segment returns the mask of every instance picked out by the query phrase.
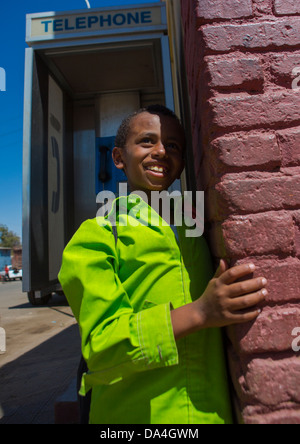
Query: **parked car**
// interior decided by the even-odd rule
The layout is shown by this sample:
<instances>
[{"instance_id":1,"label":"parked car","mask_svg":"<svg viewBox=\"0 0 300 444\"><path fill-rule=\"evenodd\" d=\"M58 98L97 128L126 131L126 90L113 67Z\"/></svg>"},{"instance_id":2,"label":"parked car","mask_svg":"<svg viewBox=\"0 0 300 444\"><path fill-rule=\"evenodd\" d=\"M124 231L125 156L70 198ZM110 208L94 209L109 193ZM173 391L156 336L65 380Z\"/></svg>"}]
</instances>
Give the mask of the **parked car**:
<instances>
[{"instance_id":1,"label":"parked car","mask_svg":"<svg viewBox=\"0 0 300 444\"><path fill-rule=\"evenodd\" d=\"M10 264L8 267L8 274L9 280L14 280L18 279L22 280L22 269L20 270L17 269L12 267Z\"/></svg>"}]
</instances>

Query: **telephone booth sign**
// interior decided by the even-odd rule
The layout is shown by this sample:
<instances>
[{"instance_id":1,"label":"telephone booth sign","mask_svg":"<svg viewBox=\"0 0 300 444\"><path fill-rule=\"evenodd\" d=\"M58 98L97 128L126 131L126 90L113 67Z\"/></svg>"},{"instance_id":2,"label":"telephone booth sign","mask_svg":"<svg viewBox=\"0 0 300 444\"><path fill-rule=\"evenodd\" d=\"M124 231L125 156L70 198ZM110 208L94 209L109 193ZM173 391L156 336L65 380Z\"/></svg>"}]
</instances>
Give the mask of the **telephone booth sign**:
<instances>
[{"instance_id":1,"label":"telephone booth sign","mask_svg":"<svg viewBox=\"0 0 300 444\"><path fill-rule=\"evenodd\" d=\"M72 11L29 14L26 18L26 41L29 46L26 50L25 67L23 170L23 291L27 292L32 303L45 302L51 293L60 289L57 279L64 247L83 221L96 216L97 211L96 194L104 190L118 191L118 184L126 181L125 175L113 167L111 154L117 129L123 118L140 107L158 103L174 109L174 92L169 40L166 2L141 5Z\"/></svg>"}]
</instances>

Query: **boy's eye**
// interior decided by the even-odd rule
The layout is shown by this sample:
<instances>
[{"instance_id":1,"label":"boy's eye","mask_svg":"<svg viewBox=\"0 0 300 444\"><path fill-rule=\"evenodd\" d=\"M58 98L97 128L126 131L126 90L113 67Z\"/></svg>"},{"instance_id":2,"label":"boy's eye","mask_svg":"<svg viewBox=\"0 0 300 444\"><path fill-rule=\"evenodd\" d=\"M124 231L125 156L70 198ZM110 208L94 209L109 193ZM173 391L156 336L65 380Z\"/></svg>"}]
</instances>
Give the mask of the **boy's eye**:
<instances>
[{"instance_id":1,"label":"boy's eye","mask_svg":"<svg viewBox=\"0 0 300 444\"><path fill-rule=\"evenodd\" d=\"M181 150L180 146L175 143L170 143L166 145L166 147L167 149L180 151Z\"/></svg>"},{"instance_id":2,"label":"boy's eye","mask_svg":"<svg viewBox=\"0 0 300 444\"><path fill-rule=\"evenodd\" d=\"M151 138L147 137L143 139L142 142L143 144L148 145L153 145L154 143L154 142Z\"/></svg>"}]
</instances>

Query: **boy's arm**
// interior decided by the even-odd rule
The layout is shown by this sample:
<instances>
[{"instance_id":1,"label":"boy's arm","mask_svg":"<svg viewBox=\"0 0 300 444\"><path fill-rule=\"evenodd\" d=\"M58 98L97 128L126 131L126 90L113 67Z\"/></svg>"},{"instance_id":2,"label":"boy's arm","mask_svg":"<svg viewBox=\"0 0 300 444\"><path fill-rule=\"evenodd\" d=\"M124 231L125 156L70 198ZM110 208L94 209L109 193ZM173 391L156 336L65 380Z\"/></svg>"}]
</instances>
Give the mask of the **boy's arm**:
<instances>
[{"instance_id":1,"label":"boy's arm","mask_svg":"<svg viewBox=\"0 0 300 444\"><path fill-rule=\"evenodd\" d=\"M228 270L225 261L221 260L219 268L214 277L210 282L202 297L192 303L174 310L171 312L171 316L174 335L176 340L195 332L204 328L217 327L222 327L230 325L252 321L260 314L260 310L255 306L264 300L268 292L265 288L267 282L265 278L258 278L236 283L237 280L246 276L253 272L255 268L254 264L237 266Z\"/></svg>"}]
</instances>

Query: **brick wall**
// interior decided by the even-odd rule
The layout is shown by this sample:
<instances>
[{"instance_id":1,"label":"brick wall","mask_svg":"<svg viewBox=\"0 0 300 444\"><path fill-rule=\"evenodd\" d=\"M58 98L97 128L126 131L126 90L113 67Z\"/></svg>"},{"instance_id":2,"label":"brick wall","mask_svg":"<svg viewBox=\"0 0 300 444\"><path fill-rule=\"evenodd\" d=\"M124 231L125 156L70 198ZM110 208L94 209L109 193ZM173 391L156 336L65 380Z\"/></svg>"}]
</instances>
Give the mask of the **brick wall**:
<instances>
[{"instance_id":1,"label":"brick wall","mask_svg":"<svg viewBox=\"0 0 300 444\"><path fill-rule=\"evenodd\" d=\"M227 332L229 361L237 404L243 420L246 424L261 423L300 423L300 353L292 350L292 332L300 324L300 89L295 89L300 83L300 0L182 0L185 53L191 103L194 158L198 188L206 191L206 216L208 221L210 244L215 258L226 257L230 262L231 266L250 261L257 265L256 276L265 276L268 280L269 295L262 307L262 313L254 323L231 327Z\"/></svg>"}]
</instances>

